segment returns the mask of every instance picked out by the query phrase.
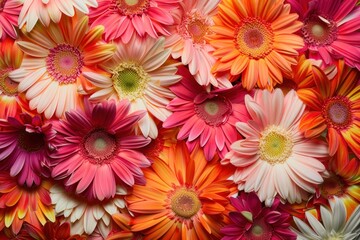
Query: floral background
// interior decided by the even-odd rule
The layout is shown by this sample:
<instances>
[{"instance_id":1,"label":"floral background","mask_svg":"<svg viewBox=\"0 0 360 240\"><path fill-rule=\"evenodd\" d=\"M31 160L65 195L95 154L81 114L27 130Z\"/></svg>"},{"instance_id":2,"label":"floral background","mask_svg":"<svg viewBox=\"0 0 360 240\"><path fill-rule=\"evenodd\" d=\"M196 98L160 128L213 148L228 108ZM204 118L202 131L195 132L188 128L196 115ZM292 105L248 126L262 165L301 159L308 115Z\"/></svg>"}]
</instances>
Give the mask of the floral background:
<instances>
[{"instance_id":1,"label":"floral background","mask_svg":"<svg viewBox=\"0 0 360 240\"><path fill-rule=\"evenodd\" d=\"M0 0L0 239L78 239L249 239L253 240L306 239L360 239L360 8L356 0L46 0Z\"/></svg>"}]
</instances>

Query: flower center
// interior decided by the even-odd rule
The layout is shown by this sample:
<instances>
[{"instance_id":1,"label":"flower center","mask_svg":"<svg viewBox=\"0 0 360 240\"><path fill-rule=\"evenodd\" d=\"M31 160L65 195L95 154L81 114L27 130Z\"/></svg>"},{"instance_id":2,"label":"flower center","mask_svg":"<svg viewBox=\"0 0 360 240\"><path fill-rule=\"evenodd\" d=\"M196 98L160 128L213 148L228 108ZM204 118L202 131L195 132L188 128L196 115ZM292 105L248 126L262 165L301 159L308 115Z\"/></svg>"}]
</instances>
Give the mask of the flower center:
<instances>
[{"instance_id":1,"label":"flower center","mask_svg":"<svg viewBox=\"0 0 360 240\"><path fill-rule=\"evenodd\" d=\"M5 69L0 71L0 91L4 94L8 96L12 96L17 95L18 91L18 83L17 83L13 81L8 77L9 73L12 69Z\"/></svg>"},{"instance_id":2,"label":"flower center","mask_svg":"<svg viewBox=\"0 0 360 240\"><path fill-rule=\"evenodd\" d=\"M331 235L324 239L327 240L344 240L344 236L342 234L338 233L331 233Z\"/></svg>"},{"instance_id":3,"label":"flower center","mask_svg":"<svg viewBox=\"0 0 360 240\"><path fill-rule=\"evenodd\" d=\"M328 198L329 199L334 197L335 196L339 197L343 195L345 192L345 185L343 181L338 176L334 175L333 175L329 178L324 178L324 182L321 184L320 188L321 194L324 198Z\"/></svg>"},{"instance_id":4,"label":"flower center","mask_svg":"<svg viewBox=\"0 0 360 240\"><path fill-rule=\"evenodd\" d=\"M79 49L70 45L66 44L59 44L54 48L50 50L50 53L46 59L47 70L50 76L61 84L70 84L75 82L82 71L82 68L84 64L83 57Z\"/></svg>"},{"instance_id":5,"label":"flower center","mask_svg":"<svg viewBox=\"0 0 360 240\"><path fill-rule=\"evenodd\" d=\"M197 13L188 14L186 15L179 26L178 30L180 35L182 35L184 39L192 39L194 43L205 43L205 39L204 38L209 32L209 28L211 24L203 17L198 13L196 12Z\"/></svg>"},{"instance_id":6,"label":"flower center","mask_svg":"<svg viewBox=\"0 0 360 240\"><path fill-rule=\"evenodd\" d=\"M112 135L102 130L96 130L94 131L89 133L84 139L83 144L83 148L85 152L85 155L88 157L89 161L95 164L101 164L108 161L113 156L117 149L117 142L115 136Z\"/></svg>"},{"instance_id":7,"label":"flower center","mask_svg":"<svg viewBox=\"0 0 360 240\"><path fill-rule=\"evenodd\" d=\"M34 152L40 150L41 148L42 150L45 145L44 135L41 133L31 133L24 131L20 133L18 140L19 146L23 149L28 152Z\"/></svg>"},{"instance_id":8,"label":"flower center","mask_svg":"<svg viewBox=\"0 0 360 240\"><path fill-rule=\"evenodd\" d=\"M245 233L246 239L259 240L270 240L272 237L272 230L263 220L259 219L260 220L255 220L250 229Z\"/></svg>"},{"instance_id":9,"label":"flower center","mask_svg":"<svg viewBox=\"0 0 360 240\"><path fill-rule=\"evenodd\" d=\"M149 80L150 79L149 75L145 72L141 66L138 66L132 63L121 63L117 68L113 70L112 80L113 80L114 87L118 94L121 99L125 98L131 101L136 99L142 96Z\"/></svg>"},{"instance_id":10,"label":"flower center","mask_svg":"<svg viewBox=\"0 0 360 240\"><path fill-rule=\"evenodd\" d=\"M335 22L333 21L317 15L312 15L304 21L304 25L302 29L302 33L304 37L304 40L306 44L312 47L315 47L327 45L331 44L337 37L337 27Z\"/></svg>"},{"instance_id":11,"label":"flower center","mask_svg":"<svg viewBox=\"0 0 360 240\"><path fill-rule=\"evenodd\" d=\"M219 96L215 96L217 97L210 98L198 104L195 103L194 108L195 106L195 111L200 118L204 120L207 124L213 126L217 126L227 122L228 119L232 112L232 109L231 104L226 98Z\"/></svg>"},{"instance_id":12,"label":"flower center","mask_svg":"<svg viewBox=\"0 0 360 240\"><path fill-rule=\"evenodd\" d=\"M273 47L273 41L274 35L270 24L261 20L254 18L247 18L240 24L235 32L235 43L238 49L241 53L250 57L256 59L264 58L266 56L272 51Z\"/></svg>"},{"instance_id":13,"label":"flower center","mask_svg":"<svg viewBox=\"0 0 360 240\"><path fill-rule=\"evenodd\" d=\"M266 161L272 165L277 164L281 164L285 162L292 153L293 143L292 139L290 135L286 130L281 128L278 126L270 126L262 132L262 136L260 139L259 148L260 154L260 158L265 161Z\"/></svg>"},{"instance_id":14,"label":"flower center","mask_svg":"<svg viewBox=\"0 0 360 240\"><path fill-rule=\"evenodd\" d=\"M352 117L351 104L347 97L340 96L339 96L327 99L325 103L323 108L322 113L327 122L329 126L339 130L342 129L347 128L352 122Z\"/></svg>"},{"instance_id":15,"label":"flower center","mask_svg":"<svg viewBox=\"0 0 360 240\"><path fill-rule=\"evenodd\" d=\"M176 190L174 194L172 196L170 201L171 203L171 208L174 213L178 216L184 218L190 218L193 216L198 212L201 207L201 203L195 191L189 189L183 188L179 188L181 189Z\"/></svg>"},{"instance_id":16,"label":"flower center","mask_svg":"<svg viewBox=\"0 0 360 240\"><path fill-rule=\"evenodd\" d=\"M150 0L115 0L115 4L117 7L119 12L123 15L139 15L146 11L149 8L150 4Z\"/></svg>"}]
</instances>

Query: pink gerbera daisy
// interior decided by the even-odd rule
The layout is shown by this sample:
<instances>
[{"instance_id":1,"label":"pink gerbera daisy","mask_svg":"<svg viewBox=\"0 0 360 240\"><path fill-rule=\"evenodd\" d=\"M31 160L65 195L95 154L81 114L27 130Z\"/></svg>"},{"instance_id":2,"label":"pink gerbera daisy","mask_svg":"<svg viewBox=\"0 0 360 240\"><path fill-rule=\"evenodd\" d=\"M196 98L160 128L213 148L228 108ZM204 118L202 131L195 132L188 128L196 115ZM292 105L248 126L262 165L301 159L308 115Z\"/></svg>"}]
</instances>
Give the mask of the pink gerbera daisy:
<instances>
[{"instance_id":1,"label":"pink gerbera daisy","mask_svg":"<svg viewBox=\"0 0 360 240\"><path fill-rule=\"evenodd\" d=\"M89 16L93 26L102 25L105 27L105 38L107 41L117 39L121 39L121 42L128 43L134 34L141 37L148 35L154 38L156 38L162 35L168 35L170 34L166 27L173 24L174 20L171 11L177 8L179 0L98 0L99 6L98 8L91 8Z\"/></svg>"},{"instance_id":2,"label":"pink gerbera daisy","mask_svg":"<svg viewBox=\"0 0 360 240\"><path fill-rule=\"evenodd\" d=\"M214 49L211 45L207 43L206 38L213 32L209 29L213 24L212 17L216 12L216 8L220 0L215 0L211 1L205 0L189 0L181 2L181 8L174 14L175 24L171 30L171 34L166 41L166 47L169 47L172 51L172 55L175 59L180 57L183 64L189 66L190 73L194 76L196 81L201 85L207 85L211 84L215 86L221 85L226 86L231 86L230 82L225 77L214 77L210 71L216 60L210 52L214 51Z\"/></svg>"},{"instance_id":3,"label":"pink gerbera daisy","mask_svg":"<svg viewBox=\"0 0 360 240\"><path fill-rule=\"evenodd\" d=\"M216 152L219 153L221 158L230 150L230 145L240 137L235 128L235 123L241 121L246 121L249 119L244 103L244 98L246 91L239 85L232 88L215 90L208 92L202 87L194 83L192 77L188 71L183 71L183 80L170 88L177 97L172 100L167 108L174 113L164 122L163 127L170 128L180 126L181 128L177 136L179 140L187 139L187 145L192 150L198 143L204 149L205 157L209 161L213 158Z\"/></svg>"},{"instance_id":4,"label":"pink gerbera daisy","mask_svg":"<svg viewBox=\"0 0 360 240\"><path fill-rule=\"evenodd\" d=\"M360 25L360 7L356 5L357 1L355 0L318 0L314 1L304 0L287 0L292 6L292 10L298 13L304 24L301 31L305 42L305 49L308 49L310 54L310 58L323 59L325 64L328 65L332 63L335 59L343 58L346 64L360 69L360 37L359 33Z\"/></svg>"},{"instance_id":5,"label":"pink gerbera daisy","mask_svg":"<svg viewBox=\"0 0 360 240\"><path fill-rule=\"evenodd\" d=\"M230 198L231 204L235 207L236 211L230 212L229 216L232 221L233 222L220 230L225 235L221 240L264 240L287 239L296 240L296 234L290 230L290 217L289 213L281 212L278 208L280 201L277 197L271 207L263 207L257 195L253 192L247 194L242 191L237 198Z\"/></svg>"},{"instance_id":6,"label":"pink gerbera daisy","mask_svg":"<svg viewBox=\"0 0 360 240\"><path fill-rule=\"evenodd\" d=\"M57 150L51 157L53 158L52 167L52 176L56 179L65 179L65 186L73 186L76 193L83 193L94 199L102 200L108 198L114 197L116 190L116 186L123 183L132 187L134 183L145 184L145 180L141 168L150 166L150 161L140 152L135 150L148 144L150 140L143 137L134 135L134 124L144 116L144 112L136 112L129 114L130 104L126 101L121 101L117 104L113 102L104 102L95 106L86 105L85 113L79 110L68 112L65 119L53 126L58 133L57 142Z\"/></svg>"},{"instance_id":7,"label":"pink gerbera daisy","mask_svg":"<svg viewBox=\"0 0 360 240\"><path fill-rule=\"evenodd\" d=\"M79 88L87 89L87 83L82 74L83 71L94 71L96 65L112 57L115 47L113 44L105 44L101 39L103 27L99 26L90 29L88 25L88 19L86 16L79 18L71 18L64 16L58 24L52 23L47 27L38 24L32 32L22 35L22 41L16 42L25 53L21 67L8 75L15 81L20 83L18 87L19 92L26 92L26 98L28 99L31 110L36 109L39 114L43 113L48 120L54 115L58 118L63 117L65 112L76 108L82 104L82 100L79 92Z\"/></svg>"},{"instance_id":8,"label":"pink gerbera daisy","mask_svg":"<svg viewBox=\"0 0 360 240\"><path fill-rule=\"evenodd\" d=\"M19 16L22 5L22 4L21 0L3 0L1 1L0 2L0 38L4 39L7 35L14 39L18 38L17 37L16 27L18 26L18 16Z\"/></svg>"},{"instance_id":9,"label":"pink gerbera daisy","mask_svg":"<svg viewBox=\"0 0 360 240\"><path fill-rule=\"evenodd\" d=\"M8 170L10 168L10 176L18 176L18 181L20 185L26 184L30 188L33 184L38 185L41 183L42 167L49 159L48 155L53 148L53 140L55 136L55 131L52 129L51 124L44 124L39 116L32 117L27 114L20 114L20 120L10 117L6 120L0 120L0 161L2 161L1 168Z\"/></svg>"},{"instance_id":10,"label":"pink gerbera daisy","mask_svg":"<svg viewBox=\"0 0 360 240\"><path fill-rule=\"evenodd\" d=\"M19 27L22 28L26 23L26 29L29 33L33 29L38 20L46 27L50 25L50 20L56 23L60 21L62 14L72 17L75 15L75 9L83 13L88 14L89 12L88 6L93 7L97 7L97 1L95 0L58 0L23 0L24 4L21 10L18 21L19 23Z\"/></svg>"},{"instance_id":11,"label":"pink gerbera daisy","mask_svg":"<svg viewBox=\"0 0 360 240\"><path fill-rule=\"evenodd\" d=\"M236 125L237 129L246 139L234 142L231 146L232 151L228 153L226 157L231 160L224 160L223 163L230 163L236 166L237 170L234 174L234 181L239 184L238 188L247 192L254 191L257 193L261 201L266 200L266 205L271 205L274 197L278 194L284 199L292 203L296 202L300 203L302 199L306 197L306 192L315 193L315 186L323 182L322 174L325 170L325 166L317 159L328 156L327 145L322 141L318 140L306 139L299 129L299 123L304 112L305 106L292 89L285 97L280 89L277 89L272 93L266 90L256 92L253 98L249 96L245 96L245 101L246 107L252 119L245 123L239 121Z\"/></svg>"}]
</instances>

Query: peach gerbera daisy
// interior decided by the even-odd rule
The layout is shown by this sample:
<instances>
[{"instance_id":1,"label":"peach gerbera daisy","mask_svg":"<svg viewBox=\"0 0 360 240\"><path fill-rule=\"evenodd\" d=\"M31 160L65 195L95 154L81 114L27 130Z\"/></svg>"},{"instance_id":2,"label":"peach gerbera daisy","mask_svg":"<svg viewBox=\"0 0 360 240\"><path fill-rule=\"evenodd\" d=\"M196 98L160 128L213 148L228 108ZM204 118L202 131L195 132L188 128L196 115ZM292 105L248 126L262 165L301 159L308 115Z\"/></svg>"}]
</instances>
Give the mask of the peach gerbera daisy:
<instances>
[{"instance_id":1,"label":"peach gerbera daisy","mask_svg":"<svg viewBox=\"0 0 360 240\"><path fill-rule=\"evenodd\" d=\"M74 191L78 194L85 192L89 198L101 200L108 198L114 197L116 190L116 186L120 184L125 184L131 187L134 183L141 184L146 183L141 169L150 166L150 162L138 149L147 145L151 141L141 136L135 136L134 131L135 123L143 117L144 113L139 111L129 114L129 103L124 100L117 104L113 101L109 102L105 101L94 106L87 107L84 112L78 110L66 113L66 118L62 121L54 123L54 128L58 133L56 140L58 144L57 151L52 154L52 176L56 179L65 179L65 186L74 186Z\"/></svg>"},{"instance_id":2,"label":"peach gerbera daisy","mask_svg":"<svg viewBox=\"0 0 360 240\"><path fill-rule=\"evenodd\" d=\"M18 17L20 13L21 7L22 9L22 4L21 0L1 0L0 3L0 39L5 39L6 36L10 36L11 38L16 39L17 37L17 33L16 28L18 25Z\"/></svg>"},{"instance_id":3,"label":"peach gerbera daisy","mask_svg":"<svg viewBox=\"0 0 360 240\"><path fill-rule=\"evenodd\" d=\"M292 203L296 202L300 203L306 192L315 193L315 186L323 182L323 178L320 173L325 172L325 166L317 159L328 156L327 146L323 141L305 139L301 133L299 127L299 123L304 112L305 106L297 96L295 91L291 90L285 97L280 89L277 89L272 93L266 90L256 92L254 97L245 96L245 105L252 119L245 123L239 121L236 125L237 129L246 139L234 142L231 147L232 151L228 153L223 163L230 163L238 168L233 177L234 181L239 185L238 188L247 192L255 191L258 195L261 201L265 200L267 205L271 205L274 198L278 193L284 199Z\"/></svg>"},{"instance_id":4,"label":"peach gerbera daisy","mask_svg":"<svg viewBox=\"0 0 360 240\"><path fill-rule=\"evenodd\" d=\"M107 41L116 39L120 39L124 44L128 43L133 36L146 37L147 35L153 38L157 38L162 35L169 35L169 32L166 27L175 23L171 12L178 7L178 3L181 0L98 0L99 8L92 8L89 15L92 25L92 26L103 25L105 28L105 38Z\"/></svg>"},{"instance_id":5,"label":"peach gerbera daisy","mask_svg":"<svg viewBox=\"0 0 360 240\"><path fill-rule=\"evenodd\" d=\"M15 81L20 83L18 87L19 92L26 92L26 98L31 101L29 103L31 109L37 109L37 113L44 113L45 117L49 119L54 115L59 118L63 116L65 112L74 109L80 105L80 96L78 93L78 88L81 84L86 85L82 75L83 71L93 71L92 67L108 59L112 56L115 49L114 45L110 44L104 44L101 40L103 27L99 26L89 29L87 16L79 19L73 18L63 17L59 24L52 23L46 28L41 25L37 25L32 32L24 35L23 40L16 42L25 54L21 67L8 75Z\"/></svg>"},{"instance_id":6,"label":"peach gerbera daisy","mask_svg":"<svg viewBox=\"0 0 360 240\"><path fill-rule=\"evenodd\" d=\"M225 213L229 204L228 197L236 191L236 188L228 178L232 172L231 168L221 166L216 158L212 162L207 162L201 149L197 148L190 154L184 142L180 142L173 147L168 149L165 159L156 159L151 168L144 170L147 181L146 186L134 186L133 194L125 197L129 211L135 214L132 224L131 230L135 232L139 232L147 239L218 239L221 237L220 228L229 221L228 217Z\"/></svg>"},{"instance_id":7,"label":"peach gerbera daisy","mask_svg":"<svg viewBox=\"0 0 360 240\"><path fill-rule=\"evenodd\" d=\"M337 67L338 75L330 82L324 72L317 68L314 69L316 75L315 79L316 87L313 92L302 99L310 111L306 113L301 121L300 127L306 137L315 137L319 136L327 129L327 137L329 144L329 152L332 157L337 151L341 152L343 161L348 158L348 146L355 153L357 157L360 157L360 121L359 117L360 105L360 85L357 83L360 78L360 71L350 68L344 65L344 61L339 61Z\"/></svg>"},{"instance_id":8,"label":"peach gerbera daisy","mask_svg":"<svg viewBox=\"0 0 360 240\"><path fill-rule=\"evenodd\" d=\"M215 15L217 6L220 0L209 1L205 0L189 0L180 3L180 9L174 13L175 23L171 30L171 35L166 40L166 47L169 47L172 51L172 57L176 59L181 57L182 64L189 66L190 73L194 76L196 81L201 85L207 86L207 85L211 84L217 87L218 85L231 87L231 85L227 79L223 77L216 77L211 73L211 69L216 60L211 53L214 50L212 46L207 43L206 38L213 32L209 29L213 24L212 16Z\"/></svg>"},{"instance_id":9,"label":"peach gerbera daisy","mask_svg":"<svg viewBox=\"0 0 360 240\"><path fill-rule=\"evenodd\" d=\"M131 105L131 112L139 110L145 110L147 115L139 121L138 125L143 135L146 137L156 138L158 134L158 130L154 121L153 116L163 122L170 114L170 111L165 108L170 99L174 97L168 87L181 79L181 76L175 75L177 70L177 63L173 63L167 62L170 54L170 49L164 49L164 38L160 38L156 40L150 38L140 39L133 37L128 44L119 43L116 51L112 59L100 65L100 68L104 70L106 74L91 72L83 72L89 81L98 87L98 91L90 96L90 100L95 101L99 101L107 99L126 99L130 101Z\"/></svg>"},{"instance_id":10,"label":"peach gerbera daisy","mask_svg":"<svg viewBox=\"0 0 360 240\"><path fill-rule=\"evenodd\" d=\"M297 63L295 58L298 54L297 50L302 48L304 44L302 38L292 33L298 31L303 24L297 20L297 14L290 14L290 4L283 4L284 0L266 0L262 1L248 0L244 1L236 0L224 0L219 5L218 15L214 19L215 25L211 28L216 34L211 36L211 44L215 47L214 56L219 58L213 68L213 72L230 72L231 75L238 75L242 73L242 83L245 88L249 90L256 85L261 88L267 88L272 89L276 83L281 83L283 79L283 75L291 75L292 70L291 66Z\"/></svg>"},{"instance_id":11,"label":"peach gerbera daisy","mask_svg":"<svg viewBox=\"0 0 360 240\"><path fill-rule=\"evenodd\" d=\"M55 23L59 23L63 14L70 17L74 17L76 10L77 10L88 15L89 11L88 6L95 7L98 5L96 0L65 0L23 0L23 6L20 13L18 21L20 29L26 24L26 31L30 32L34 27L39 19L41 23L47 28L52 20Z\"/></svg>"},{"instance_id":12,"label":"peach gerbera daisy","mask_svg":"<svg viewBox=\"0 0 360 240\"><path fill-rule=\"evenodd\" d=\"M44 181L35 188L29 188L22 185L18 185L16 179L12 177L6 172L0 172L0 220L0 229L3 227L11 228L16 235L20 230L25 221L38 228L42 227L46 222L48 220L54 222L55 220L55 213L50 199L49 190L51 186L50 182Z\"/></svg>"}]
</instances>

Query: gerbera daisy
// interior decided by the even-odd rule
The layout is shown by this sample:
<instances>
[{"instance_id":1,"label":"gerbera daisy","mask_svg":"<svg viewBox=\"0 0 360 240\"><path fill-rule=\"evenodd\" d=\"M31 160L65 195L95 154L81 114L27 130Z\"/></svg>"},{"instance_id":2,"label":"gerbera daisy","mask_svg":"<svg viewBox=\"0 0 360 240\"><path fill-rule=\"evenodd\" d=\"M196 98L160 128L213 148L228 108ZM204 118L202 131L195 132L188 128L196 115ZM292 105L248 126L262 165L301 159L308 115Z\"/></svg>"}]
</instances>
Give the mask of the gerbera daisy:
<instances>
[{"instance_id":1,"label":"gerbera daisy","mask_svg":"<svg viewBox=\"0 0 360 240\"><path fill-rule=\"evenodd\" d=\"M18 25L18 17L20 13L21 7L22 9L22 4L21 0L3 0L1 1L0 2L0 39L5 39L7 35L8 36L14 39L18 38L17 37L17 33L16 28Z\"/></svg>"},{"instance_id":2,"label":"gerbera daisy","mask_svg":"<svg viewBox=\"0 0 360 240\"><path fill-rule=\"evenodd\" d=\"M18 181L20 185L26 184L30 188L33 184L38 185L41 183L41 178L44 164L49 163L49 153L54 149L54 145L53 145L56 132L52 129L52 124L44 124L39 116L32 117L27 114L20 114L19 119L10 116L7 120L0 120L0 154L1 168L3 169L10 170L11 177L18 176Z\"/></svg>"},{"instance_id":3,"label":"gerbera daisy","mask_svg":"<svg viewBox=\"0 0 360 240\"><path fill-rule=\"evenodd\" d=\"M130 227L130 223L132 218L129 214L119 213L117 214L112 215L113 222L114 222L112 231L110 233L106 239L107 240L122 240L137 239L141 239L141 237L137 238L135 233L131 231Z\"/></svg>"},{"instance_id":4,"label":"gerbera daisy","mask_svg":"<svg viewBox=\"0 0 360 240\"><path fill-rule=\"evenodd\" d=\"M181 80L181 76L176 75L177 67L178 63L174 63L166 62L170 54L170 49L164 49L164 38L160 38L156 40L150 38L140 39L133 37L128 44L119 43L113 58L99 66L106 71L106 75L100 73L90 72L83 73L99 90L90 96L90 100L95 101L100 101L106 99L128 99L131 103L131 112L139 110L146 110L147 112L144 118L139 121L138 125L143 135L146 137L156 138L158 134L158 130L154 121L153 116L163 122L170 114L170 111L166 110L166 106L169 102L169 99L175 97L167 87Z\"/></svg>"},{"instance_id":5,"label":"gerbera daisy","mask_svg":"<svg viewBox=\"0 0 360 240\"><path fill-rule=\"evenodd\" d=\"M292 230L297 233L299 240L303 240L312 239L316 240L329 239L337 239L356 240L360 234L360 204L351 215L347 213L346 209L342 201L336 198L334 203L331 206L331 211L330 211L322 205L320 208L322 223L319 222L313 215L308 212L306 214L307 219L311 227L311 228L305 223L301 220L295 217L294 216L294 220L296 224L300 231L300 232L294 229ZM348 221L345 219L348 218Z\"/></svg>"},{"instance_id":6,"label":"gerbera daisy","mask_svg":"<svg viewBox=\"0 0 360 240\"><path fill-rule=\"evenodd\" d=\"M0 42L0 101L1 105L0 112L0 119L2 118L4 119L10 116L15 116L20 110L19 104L17 102L17 97L18 93L17 88L18 84L9 77L9 73L14 70L20 67L22 62L23 54L19 47L17 45L12 39L6 38Z\"/></svg>"},{"instance_id":7,"label":"gerbera daisy","mask_svg":"<svg viewBox=\"0 0 360 240\"><path fill-rule=\"evenodd\" d=\"M335 59L343 58L346 64L360 69L360 38L358 33L360 28L359 22L360 20L360 9L355 0L330 0L323 0L311 1L311 5L308 0L287 0L292 6L292 10L299 14L300 18L304 24L301 31L305 44L305 50L309 50L309 54L310 58L318 59L322 59L326 65L333 63Z\"/></svg>"},{"instance_id":8,"label":"gerbera daisy","mask_svg":"<svg viewBox=\"0 0 360 240\"><path fill-rule=\"evenodd\" d=\"M150 161L140 152L136 150L146 145L151 141L141 136L136 136L133 131L135 123L140 120L144 113L142 112L136 112L128 115L130 106L128 102L124 100L116 104L113 101L109 102L104 102L95 106L88 106L84 113L80 110L68 112L65 119L54 125L54 129L58 132L57 143L57 151L52 154L52 176L56 179L65 179L65 186L73 186L77 195L86 191L90 198L95 198L101 200L115 196L117 184L125 184L132 187L135 183L144 184L145 180L141 168L150 166Z\"/></svg>"},{"instance_id":9,"label":"gerbera daisy","mask_svg":"<svg viewBox=\"0 0 360 240\"><path fill-rule=\"evenodd\" d=\"M327 129L327 137L329 144L329 153L332 157L338 150L341 153L344 160L348 158L348 152L347 145L359 158L360 156L360 104L360 85L357 84L360 77L360 72L345 66L343 61L339 61L337 68L338 74L331 82L319 68L314 69L316 75L314 79L317 87L312 92L302 99L310 111L303 116L300 126L306 137L317 137Z\"/></svg>"},{"instance_id":10,"label":"gerbera daisy","mask_svg":"<svg viewBox=\"0 0 360 240\"><path fill-rule=\"evenodd\" d=\"M58 185L54 185L50 190L50 194L52 202L55 206L55 211L58 216L63 216L65 222L69 222L71 226L70 231L70 235L87 233L89 235L96 231L101 232L101 235L106 237L110 231L111 225L111 216L121 212L121 210L125 208L125 203L122 196L126 194L121 188L118 188L115 195L112 199L100 202L98 201L91 201L78 195L71 195L63 188Z\"/></svg>"},{"instance_id":11,"label":"gerbera daisy","mask_svg":"<svg viewBox=\"0 0 360 240\"><path fill-rule=\"evenodd\" d=\"M230 145L240 137L235 128L235 123L241 121L247 121L249 118L244 103L244 97L247 92L239 85L232 87L234 88L213 90L208 92L202 87L193 82L193 79L189 72L184 71L182 81L171 87L170 88L176 96L167 107L173 114L164 122L163 127L170 128L177 126L181 127L177 137L180 141L186 139L190 152L198 143L203 149L207 160L210 161L216 153L220 154L220 158L223 158L230 149Z\"/></svg>"},{"instance_id":12,"label":"gerbera daisy","mask_svg":"<svg viewBox=\"0 0 360 240\"><path fill-rule=\"evenodd\" d=\"M236 198L230 198L231 204L235 207L236 211L232 211L228 214L232 222L220 230L225 235L221 240L259 240L282 239L296 239L296 234L290 230L290 222L289 224L290 215L281 211L278 207L280 203L279 198L275 199L273 205L270 207L264 207L257 196L254 192L247 194L243 192Z\"/></svg>"},{"instance_id":13,"label":"gerbera daisy","mask_svg":"<svg viewBox=\"0 0 360 240\"><path fill-rule=\"evenodd\" d=\"M99 8L91 8L89 16L92 26L103 25L105 28L105 40L109 41L111 40L118 39L127 44L133 36L145 37L148 35L153 38L157 38L162 35L168 35L170 34L166 27L175 23L171 12L177 8L179 0L98 0Z\"/></svg>"},{"instance_id":14,"label":"gerbera daisy","mask_svg":"<svg viewBox=\"0 0 360 240\"><path fill-rule=\"evenodd\" d=\"M216 60L211 53L214 50L212 46L207 43L206 38L213 32L209 29L213 24L212 16L214 16L216 8L220 0L209 1L205 0L189 0L180 3L181 8L174 13L175 23L171 30L171 35L166 40L166 46L172 50L172 57L176 59L181 57L182 64L189 66L190 73L194 76L197 82L201 85L207 86L211 84L215 86L221 85L231 87L230 81L223 77L214 77L210 71Z\"/></svg>"},{"instance_id":15,"label":"gerbera daisy","mask_svg":"<svg viewBox=\"0 0 360 240\"><path fill-rule=\"evenodd\" d=\"M231 145L232 151L228 153L223 161L224 164L230 163L237 167L233 177L235 183L239 184L238 188L247 192L254 191L257 193L261 201L266 200L266 205L270 205L277 194L291 203L295 202L300 203L303 197L306 197L305 192L315 193L315 186L323 182L321 174L325 171L325 167L317 158L328 157L327 145L323 142L319 140L306 139L301 133L299 127L299 123L304 112L305 106L297 96L295 91L291 90L285 97L280 89L277 89L272 93L266 90L258 90L253 97L245 96L245 105L252 119L246 123L240 122L236 123L237 130L246 138L235 142Z\"/></svg>"},{"instance_id":16,"label":"gerbera daisy","mask_svg":"<svg viewBox=\"0 0 360 240\"><path fill-rule=\"evenodd\" d=\"M101 36L104 28L100 25L89 30L87 17L83 17L77 20L75 18L63 17L59 24L52 23L46 28L41 25L37 25L33 31L23 36L23 41L16 42L25 53L24 59L20 68L8 74L14 81L19 82L18 91L25 92L31 109L37 109L37 113L44 113L45 117L49 119L54 115L59 118L67 111L74 109L80 105L80 97L78 93L78 88L81 84L86 85L82 75L83 71L93 71L92 67L110 58L115 50L114 45L110 44L104 44L101 40Z\"/></svg>"},{"instance_id":17,"label":"gerbera daisy","mask_svg":"<svg viewBox=\"0 0 360 240\"><path fill-rule=\"evenodd\" d=\"M218 239L221 237L220 228L229 221L225 213L229 204L228 197L236 191L236 188L228 178L232 172L232 168L226 168L218 164L218 159L207 162L201 149L197 148L190 154L186 146L183 142L178 142L173 148L169 148L165 159L159 159L155 160L151 168L143 170L148 181L145 186L134 185L132 195L125 197L129 211L135 214L132 224L131 230L135 232L139 232L143 234L145 239Z\"/></svg>"},{"instance_id":18,"label":"gerbera daisy","mask_svg":"<svg viewBox=\"0 0 360 240\"><path fill-rule=\"evenodd\" d=\"M24 222L27 222L39 228L45 224L47 220L54 222L55 220L55 215L48 190L50 189L51 185L48 181L42 181L39 186L30 188L18 184L16 179L12 177L6 172L0 172L0 218L3 226L12 229L13 233L17 234L20 230Z\"/></svg>"},{"instance_id":19,"label":"gerbera daisy","mask_svg":"<svg viewBox=\"0 0 360 240\"><path fill-rule=\"evenodd\" d=\"M218 15L214 19L215 25L211 28L216 34L211 36L211 44L215 47L214 56L219 58L213 67L213 71L218 72L230 72L231 75L238 75L242 72L242 83L245 88L249 90L256 85L261 88L267 88L271 89L275 84L283 82L283 75L291 75L291 65L296 65L297 50L302 48L304 44L302 38L292 33L300 29L303 24L297 20L297 14L290 14L290 4L283 4L284 0L266 0L262 1L248 0L244 1L236 0L224 0L219 5Z\"/></svg>"},{"instance_id":20,"label":"gerbera daisy","mask_svg":"<svg viewBox=\"0 0 360 240\"><path fill-rule=\"evenodd\" d=\"M55 23L59 23L63 14L70 17L74 17L76 10L77 10L88 15L89 11L88 6L93 7L97 7L98 5L96 0L65 0L67 1L59 0L23 0L23 6L20 13L18 21L20 29L26 24L26 31L30 32L34 27L39 19L43 26L48 27L51 20Z\"/></svg>"}]
</instances>

